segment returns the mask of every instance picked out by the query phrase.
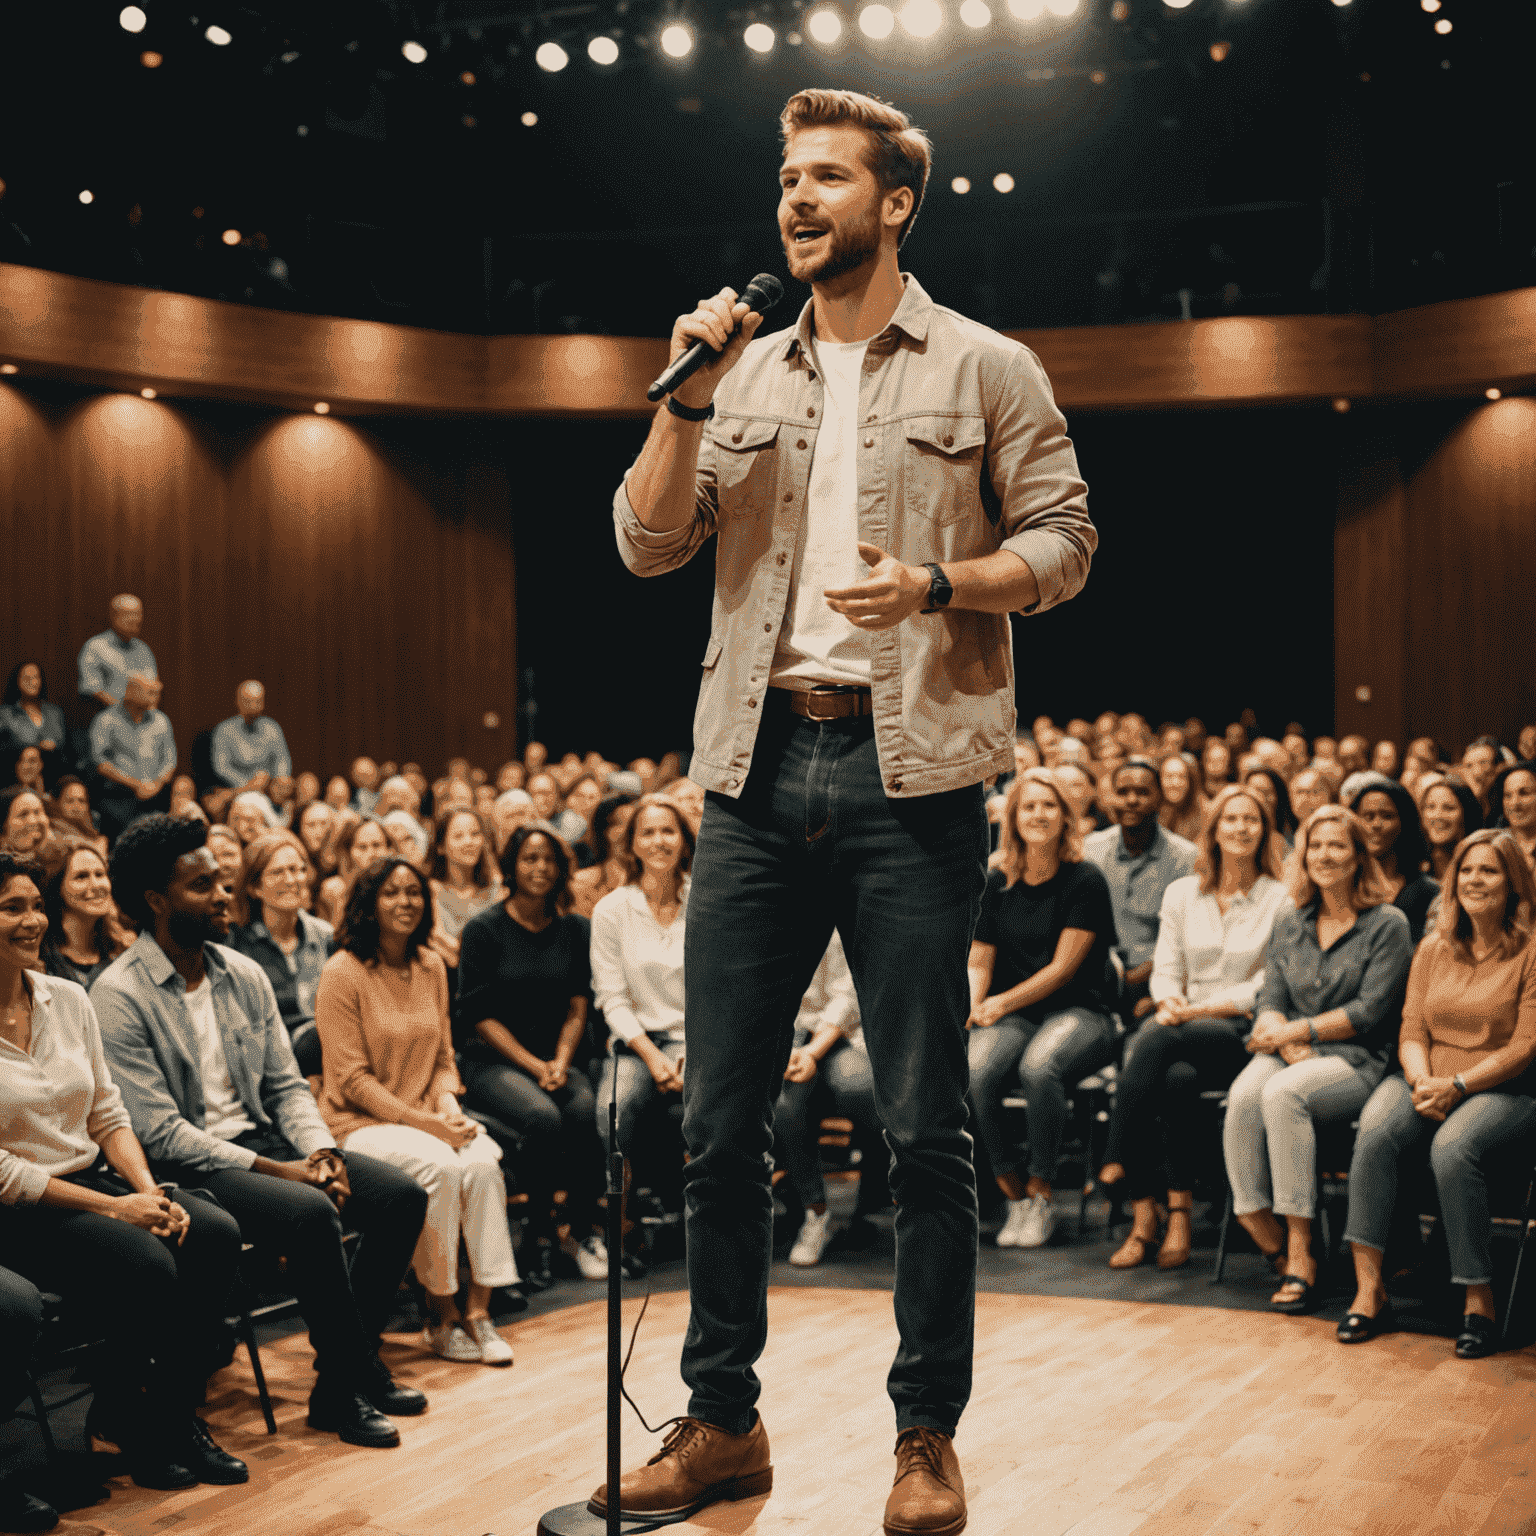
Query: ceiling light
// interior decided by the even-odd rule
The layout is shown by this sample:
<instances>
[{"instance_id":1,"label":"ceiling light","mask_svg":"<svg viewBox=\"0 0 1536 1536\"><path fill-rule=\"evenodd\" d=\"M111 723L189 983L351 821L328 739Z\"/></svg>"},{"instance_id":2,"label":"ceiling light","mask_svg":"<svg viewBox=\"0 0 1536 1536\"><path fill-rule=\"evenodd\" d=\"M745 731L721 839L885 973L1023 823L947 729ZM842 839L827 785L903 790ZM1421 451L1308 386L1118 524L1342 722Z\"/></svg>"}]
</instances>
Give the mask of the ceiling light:
<instances>
[{"instance_id":1,"label":"ceiling light","mask_svg":"<svg viewBox=\"0 0 1536 1536\"><path fill-rule=\"evenodd\" d=\"M994 189L1000 193L1010 193L1015 188L1015 181L1011 174L1004 172L999 172L993 179Z\"/></svg>"},{"instance_id":2,"label":"ceiling light","mask_svg":"<svg viewBox=\"0 0 1536 1536\"><path fill-rule=\"evenodd\" d=\"M0 374L7 375L16 375L19 371L18 366L13 363L8 362L0 365Z\"/></svg>"},{"instance_id":3,"label":"ceiling light","mask_svg":"<svg viewBox=\"0 0 1536 1536\"><path fill-rule=\"evenodd\" d=\"M988 25L991 20L991 12L984 0L964 0L959 12L962 22L970 28L979 29Z\"/></svg>"},{"instance_id":4,"label":"ceiling light","mask_svg":"<svg viewBox=\"0 0 1536 1536\"><path fill-rule=\"evenodd\" d=\"M1445 35L1449 34L1453 29L1453 23L1447 18L1441 18L1435 22L1434 29L1438 34Z\"/></svg>"},{"instance_id":5,"label":"ceiling light","mask_svg":"<svg viewBox=\"0 0 1536 1536\"><path fill-rule=\"evenodd\" d=\"M156 390L151 387L144 387L140 392L142 397L147 400L152 400L156 398L157 394Z\"/></svg>"},{"instance_id":6,"label":"ceiling light","mask_svg":"<svg viewBox=\"0 0 1536 1536\"><path fill-rule=\"evenodd\" d=\"M1188 7L1192 2L1192 0L1163 0L1163 3L1169 8L1177 10L1181 10Z\"/></svg>"},{"instance_id":7,"label":"ceiling light","mask_svg":"<svg viewBox=\"0 0 1536 1536\"><path fill-rule=\"evenodd\" d=\"M408 62L418 65L426 61L429 51L417 40L408 40L402 44L401 53Z\"/></svg>"},{"instance_id":8,"label":"ceiling light","mask_svg":"<svg viewBox=\"0 0 1536 1536\"><path fill-rule=\"evenodd\" d=\"M460 83L468 87L476 86L477 78L472 71L466 70L460 73L459 77Z\"/></svg>"},{"instance_id":9,"label":"ceiling light","mask_svg":"<svg viewBox=\"0 0 1536 1536\"><path fill-rule=\"evenodd\" d=\"M1068 17L1075 13L1078 8L1079 0L1046 0L1046 7L1054 15L1061 17Z\"/></svg>"},{"instance_id":10,"label":"ceiling light","mask_svg":"<svg viewBox=\"0 0 1536 1536\"><path fill-rule=\"evenodd\" d=\"M1502 398L1502 391L1496 387L1489 387L1484 392L1486 400L1494 401Z\"/></svg>"},{"instance_id":11,"label":"ceiling light","mask_svg":"<svg viewBox=\"0 0 1536 1536\"><path fill-rule=\"evenodd\" d=\"M538 115L532 111L525 111L521 116L520 121L524 127L531 128L537 125L538 121Z\"/></svg>"},{"instance_id":12,"label":"ceiling light","mask_svg":"<svg viewBox=\"0 0 1536 1536\"><path fill-rule=\"evenodd\" d=\"M1211 44L1209 51L1210 56L1214 62L1222 62L1229 56L1231 49L1230 42L1223 40Z\"/></svg>"},{"instance_id":13,"label":"ceiling light","mask_svg":"<svg viewBox=\"0 0 1536 1536\"><path fill-rule=\"evenodd\" d=\"M1011 14L1017 19L1024 21L1032 21L1037 19L1042 15L1044 7L1043 0L1008 0L1008 7Z\"/></svg>"},{"instance_id":14,"label":"ceiling light","mask_svg":"<svg viewBox=\"0 0 1536 1536\"><path fill-rule=\"evenodd\" d=\"M813 13L808 20L807 29L813 39L820 44L827 45L835 43L841 36L843 29L842 19L837 11L830 9L820 9Z\"/></svg>"},{"instance_id":15,"label":"ceiling light","mask_svg":"<svg viewBox=\"0 0 1536 1536\"><path fill-rule=\"evenodd\" d=\"M88 189L82 189L78 195L79 202L84 205L89 205L94 202L94 193Z\"/></svg>"},{"instance_id":16,"label":"ceiling light","mask_svg":"<svg viewBox=\"0 0 1536 1536\"><path fill-rule=\"evenodd\" d=\"M224 28L216 24L210 24L205 30L204 35L206 40L217 46L227 46L232 40L232 35Z\"/></svg>"},{"instance_id":17,"label":"ceiling light","mask_svg":"<svg viewBox=\"0 0 1536 1536\"><path fill-rule=\"evenodd\" d=\"M1108 78L1107 70L1102 69L1096 69L1090 72L1089 77L1090 82L1096 85L1101 85L1105 84Z\"/></svg>"},{"instance_id":18,"label":"ceiling light","mask_svg":"<svg viewBox=\"0 0 1536 1536\"><path fill-rule=\"evenodd\" d=\"M587 47L588 56L595 63L601 66L609 66L617 61L620 51L615 39L605 36L591 38Z\"/></svg>"},{"instance_id":19,"label":"ceiling light","mask_svg":"<svg viewBox=\"0 0 1536 1536\"><path fill-rule=\"evenodd\" d=\"M1351 407L1351 402L1349 398L1345 397L1335 397L1332 402L1332 408L1335 413L1342 414L1348 413Z\"/></svg>"},{"instance_id":20,"label":"ceiling light","mask_svg":"<svg viewBox=\"0 0 1536 1536\"><path fill-rule=\"evenodd\" d=\"M158 68L163 61L163 57L160 53L153 50L146 50L140 54L140 62L142 66L151 69Z\"/></svg>"},{"instance_id":21,"label":"ceiling light","mask_svg":"<svg viewBox=\"0 0 1536 1536\"><path fill-rule=\"evenodd\" d=\"M894 15L888 7L882 4L874 4L865 7L859 14L859 24L862 31L871 38L879 40L890 36L895 24Z\"/></svg>"},{"instance_id":22,"label":"ceiling light","mask_svg":"<svg viewBox=\"0 0 1536 1536\"><path fill-rule=\"evenodd\" d=\"M330 407L328 403L324 401L319 401L314 404L313 409L315 414L320 415L327 415L330 411Z\"/></svg>"},{"instance_id":23,"label":"ceiling light","mask_svg":"<svg viewBox=\"0 0 1536 1536\"><path fill-rule=\"evenodd\" d=\"M1352 0L1333 0L1333 4L1337 7L1342 8L1347 6L1352 3Z\"/></svg>"},{"instance_id":24,"label":"ceiling light","mask_svg":"<svg viewBox=\"0 0 1536 1536\"><path fill-rule=\"evenodd\" d=\"M968 178L961 176L952 179L951 186L953 192L960 195L967 194L971 189L971 184Z\"/></svg>"},{"instance_id":25,"label":"ceiling light","mask_svg":"<svg viewBox=\"0 0 1536 1536\"><path fill-rule=\"evenodd\" d=\"M680 59L688 55L693 47L693 36L688 28L680 24L674 24L667 27L661 34L661 44L664 51L671 57Z\"/></svg>"},{"instance_id":26,"label":"ceiling light","mask_svg":"<svg viewBox=\"0 0 1536 1536\"><path fill-rule=\"evenodd\" d=\"M221 236L222 242L227 246L235 246L239 244L242 238L240 230L233 228L229 228L224 230Z\"/></svg>"},{"instance_id":27,"label":"ceiling light","mask_svg":"<svg viewBox=\"0 0 1536 1536\"><path fill-rule=\"evenodd\" d=\"M902 25L910 35L921 38L931 37L943 26L944 14L936 0L907 0L899 14Z\"/></svg>"},{"instance_id":28,"label":"ceiling light","mask_svg":"<svg viewBox=\"0 0 1536 1536\"><path fill-rule=\"evenodd\" d=\"M1442 0L1420 0L1422 10L1428 13L1434 13L1441 9Z\"/></svg>"},{"instance_id":29,"label":"ceiling light","mask_svg":"<svg viewBox=\"0 0 1536 1536\"><path fill-rule=\"evenodd\" d=\"M147 24L147 15L138 5L128 5L120 12L119 21L122 28L131 33L141 32Z\"/></svg>"},{"instance_id":30,"label":"ceiling light","mask_svg":"<svg viewBox=\"0 0 1536 1536\"><path fill-rule=\"evenodd\" d=\"M746 28L743 37L748 47L759 53L767 53L773 48L776 38L772 28L762 23L754 23Z\"/></svg>"},{"instance_id":31,"label":"ceiling light","mask_svg":"<svg viewBox=\"0 0 1536 1536\"><path fill-rule=\"evenodd\" d=\"M535 60L539 67L547 72L555 73L565 69L569 62L569 56L557 42L547 41L536 50Z\"/></svg>"}]
</instances>

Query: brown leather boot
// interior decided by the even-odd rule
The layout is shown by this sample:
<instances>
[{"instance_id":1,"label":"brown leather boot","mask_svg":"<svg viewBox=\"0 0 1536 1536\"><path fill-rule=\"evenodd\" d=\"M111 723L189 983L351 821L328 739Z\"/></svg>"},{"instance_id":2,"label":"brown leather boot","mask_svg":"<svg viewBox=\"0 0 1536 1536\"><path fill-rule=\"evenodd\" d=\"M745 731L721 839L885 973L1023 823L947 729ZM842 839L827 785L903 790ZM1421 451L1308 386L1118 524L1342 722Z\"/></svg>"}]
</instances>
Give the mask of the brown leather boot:
<instances>
[{"instance_id":1,"label":"brown leather boot","mask_svg":"<svg viewBox=\"0 0 1536 1536\"><path fill-rule=\"evenodd\" d=\"M684 1417L667 1437L661 1450L642 1467L622 1475L619 1488L620 1515L627 1519L645 1519L658 1523L679 1522L712 1503L745 1499L771 1492L773 1476L769 1444L760 1414L749 1432L737 1436L693 1417ZM608 1492L606 1483L589 1500L588 1512L606 1518Z\"/></svg>"},{"instance_id":2,"label":"brown leather boot","mask_svg":"<svg viewBox=\"0 0 1536 1536\"><path fill-rule=\"evenodd\" d=\"M925 1427L916 1427L898 1435L895 1451L898 1464L894 1486L885 1506L884 1529L886 1536L957 1536L967 1524L967 1509L963 1478L950 1436Z\"/></svg>"}]
</instances>

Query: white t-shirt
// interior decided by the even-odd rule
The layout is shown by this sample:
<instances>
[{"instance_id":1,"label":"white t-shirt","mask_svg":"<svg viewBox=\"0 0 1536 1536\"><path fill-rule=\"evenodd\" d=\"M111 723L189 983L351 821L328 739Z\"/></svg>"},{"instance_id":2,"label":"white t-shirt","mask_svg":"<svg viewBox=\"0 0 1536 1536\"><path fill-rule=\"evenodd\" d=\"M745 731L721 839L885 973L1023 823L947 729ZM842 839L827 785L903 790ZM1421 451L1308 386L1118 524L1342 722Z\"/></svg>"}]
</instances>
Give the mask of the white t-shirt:
<instances>
[{"instance_id":1,"label":"white t-shirt","mask_svg":"<svg viewBox=\"0 0 1536 1536\"><path fill-rule=\"evenodd\" d=\"M822 422L814 449L806 514L796 552L786 616L778 641L769 680L773 686L805 688L815 683L870 684L869 637L828 606L823 591L848 586L867 577L870 569L858 555L858 392L868 341L844 344L816 341L813 348L825 384Z\"/></svg>"},{"instance_id":2,"label":"white t-shirt","mask_svg":"<svg viewBox=\"0 0 1536 1536\"><path fill-rule=\"evenodd\" d=\"M206 976L197 988L186 992L186 1002L199 1049L199 1060L205 1104L205 1128L207 1133L222 1140L232 1140L242 1133L257 1128L248 1116L234 1087L217 1027L210 984Z\"/></svg>"}]
</instances>

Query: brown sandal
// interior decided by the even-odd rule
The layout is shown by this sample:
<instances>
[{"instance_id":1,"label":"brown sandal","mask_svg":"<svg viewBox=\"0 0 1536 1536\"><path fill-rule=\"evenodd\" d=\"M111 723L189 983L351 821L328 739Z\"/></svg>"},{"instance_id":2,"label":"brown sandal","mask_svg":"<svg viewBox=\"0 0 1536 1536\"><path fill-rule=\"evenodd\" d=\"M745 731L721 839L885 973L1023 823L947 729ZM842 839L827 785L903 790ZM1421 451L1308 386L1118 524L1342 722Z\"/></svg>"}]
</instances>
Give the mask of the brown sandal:
<instances>
[{"instance_id":1,"label":"brown sandal","mask_svg":"<svg viewBox=\"0 0 1536 1536\"><path fill-rule=\"evenodd\" d=\"M1109 1266L1114 1269L1127 1269L1137 1267L1145 1262L1149 1250L1157 1237L1158 1226L1165 1213L1160 1205L1153 1203L1152 1232L1144 1236L1136 1231L1134 1221L1132 1232L1110 1258Z\"/></svg>"},{"instance_id":2,"label":"brown sandal","mask_svg":"<svg viewBox=\"0 0 1536 1536\"><path fill-rule=\"evenodd\" d=\"M1181 1267L1190 1260L1192 1248L1191 1215L1193 1203L1192 1192L1170 1192L1168 1226L1156 1260L1159 1269L1169 1270ZM1175 1215L1183 1215L1181 1241L1175 1241Z\"/></svg>"}]
</instances>

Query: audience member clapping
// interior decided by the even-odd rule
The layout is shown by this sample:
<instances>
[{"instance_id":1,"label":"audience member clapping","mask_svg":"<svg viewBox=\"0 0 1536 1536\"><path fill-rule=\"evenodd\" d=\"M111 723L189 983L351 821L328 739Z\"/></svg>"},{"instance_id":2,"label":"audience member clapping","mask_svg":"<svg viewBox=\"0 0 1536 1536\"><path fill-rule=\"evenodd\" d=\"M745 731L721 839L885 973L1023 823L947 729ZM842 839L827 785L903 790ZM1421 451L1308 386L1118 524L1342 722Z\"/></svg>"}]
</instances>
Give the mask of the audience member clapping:
<instances>
[{"instance_id":1,"label":"audience member clapping","mask_svg":"<svg viewBox=\"0 0 1536 1536\"><path fill-rule=\"evenodd\" d=\"M345 903L347 890L363 869L392 852L391 840L382 823L372 816L365 816L346 822L335 839L336 873L323 881L315 904L316 914L336 927Z\"/></svg>"},{"instance_id":2,"label":"audience member clapping","mask_svg":"<svg viewBox=\"0 0 1536 1536\"><path fill-rule=\"evenodd\" d=\"M433 859L430 880L435 920L429 941L448 969L451 995L455 995L462 929L474 917L506 898L494 852L492 832L478 813L462 805L444 810L437 819L432 844Z\"/></svg>"},{"instance_id":3,"label":"audience member clapping","mask_svg":"<svg viewBox=\"0 0 1536 1536\"><path fill-rule=\"evenodd\" d=\"M1230 785L1219 793L1208 812L1195 873L1171 883L1164 893L1150 991L1158 1009L1129 1043L1120 1077L1100 1184L1111 1186L1124 1181L1134 1201L1133 1232L1110 1260L1111 1268L1140 1265L1157 1234L1156 1190L1161 1182L1168 1192L1169 1227L1158 1254L1159 1268L1175 1268L1187 1262L1191 1248L1192 1189L1199 1159L1197 1098L1202 1090L1226 1088L1248 1062L1244 1041L1263 981L1266 949L1277 911L1289 900L1275 855L1268 810L1249 790Z\"/></svg>"},{"instance_id":4,"label":"audience member clapping","mask_svg":"<svg viewBox=\"0 0 1536 1536\"><path fill-rule=\"evenodd\" d=\"M1385 1073L1392 1057L1412 950L1408 918L1391 903L1392 891L1370 849L1366 827L1347 808L1330 806L1313 813L1301 831L1287 878L1293 905L1281 907L1271 932L1254 1026L1246 1042L1253 1059L1232 1083L1222 1139L1235 1214L1283 1279L1270 1303L1278 1312L1310 1312L1317 1300L1317 1261L1312 1251L1318 1126L1349 1126Z\"/></svg>"},{"instance_id":5,"label":"audience member clapping","mask_svg":"<svg viewBox=\"0 0 1536 1536\"><path fill-rule=\"evenodd\" d=\"M306 910L315 873L302 842L287 830L276 830L259 837L246 848L230 911L232 923L226 943L258 964L268 977L300 1071L309 1079L322 1074L321 1051L315 1024L315 998L321 974L335 948L332 926Z\"/></svg>"},{"instance_id":6,"label":"audience member clapping","mask_svg":"<svg viewBox=\"0 0 1536 1536\"><path fill-rule=\"evenodd\" d=\"M62 867L46 881L43 894L48 930L42 946L42 958L46 973L88 988L133 938L118 923L106 862L97 848L81 843L69 848Z\"/></svg>"},{"instance_id":7,"label":"audience member clapping","mask_svg":"<svg viewBox=\"0 0 1536 1536\"><path fill-rule=\"evenodd\" d=\"M595 1132L592 1084L576 1063L585 1034L591 978L588 921L565 911L571 860L562 842L547 824L535 822L515 829L499 862L506 898L468 921L460 939L460 981L455 1017L468 1100L525 1137L524 1175L529 1197L525 1274L536 1289L552 1282L555 1232L553 1196L559 1180L568 1191L568 1216L577 1241L575 1257L582 1274L595 1279L607 1276L608 1255L593 1226L602 1172Z\"/></svg>"},{"instance_id":8,"label":"audience member clapping","mask_svg":"<svg viewBox=\"0 0 1536 1536\"><path fill-rule=\"evenodd\" d=\"M158 1188L106 1060L96 1014L80 986L36 972L46 925L38 865L0 852L0 1076L0 1246L9 1265L39 1286L59 1292L108 1343L87 1425L123 1448L133 1480L155 1490L246 1481L246 1464L220 1450L194 1409L202 1401L205 1372L199 1358L220 1323L240 1252L240 1227L215 1202Z\"/></svg>"},{"instance_id":9,"label":"audience member clapping","mask_svg":"<svg viewBox=\"0 0 1536 1536\"><path fill-rule=\"evenodd\" d=\"M1459 780L1443 779L1424 788L1420 803L1420 813L1430 856L1430 873L1437 882L1442 882L1455 850L1464 839L1483 827L1483 812L1481 804L1471 790Z\"/></svg>"},{"instance_id":10,"label":"audience member clapping","mask_svg":"<svg viewBox=\"0 0 1536 1536\"><path fill-rule=\"evenodd\" d=\"M451 1361L510 1366L513 1352L489 1318L491 1292L518 1283L507 1220L500 1147L458 1104L462 1088L454 1061L445 966L426 942L433 923L431 898L423 877L405 860L388 856L366 869L348 895L340 936L341 950L326 964L315 1003L325 1067L321 1106L327 1125L347 1155L367 1154L407 1175L425 1188L428 1206L412 1262L433 1314L423 1340L434 1353ZM465 1307L457 1306L460 1237L468 1251L470 1276Z\"/></svg>"},{"instance_id":11,"label":"audience member clapping","mask_svg":"<svg viewBox=\"0 0 1536 1536\"><path fill-rule=\"evenodd\" d=\"M1351 807L1363 828L1367 850L1380 867L1391 901L1408 919L1412 943L1416 946L1424 934L1430 907L1440 892L1436 880L1422 872L1430 857L1419 815L1411 794L1399 783L1379 775L1377 782L1369 782L1353 799Z\"/></svg>"},{"instance_id":12,"label":"audience member clapping","mask_svg":"<svg viewBox=\"0 0 1536 1536\"><path fill-rule=\"evenodd\" d=\"M1362 1342L1387 1326L1388 1308L1382 1261L1396 1200L1400 1164L1411 1154L1428 1148L1451 1259L1452 1283L1466 1287L1463 1324L1454 1351L1464 1359L1488 1355L1495 1347L1487 1171L1529 1147L1536 1132L1536 1028L1536 883L1512 835L1490 828L1470 835L1456 850L1445 876L1439 916L1413 958L1399 1039L1402 1073L1383 1079L1361 1113L1350 1174L1346 1240L1352 1244L1358 1291L1338 1331L1341 1342Z\"/></svg>"}]
</instances>

